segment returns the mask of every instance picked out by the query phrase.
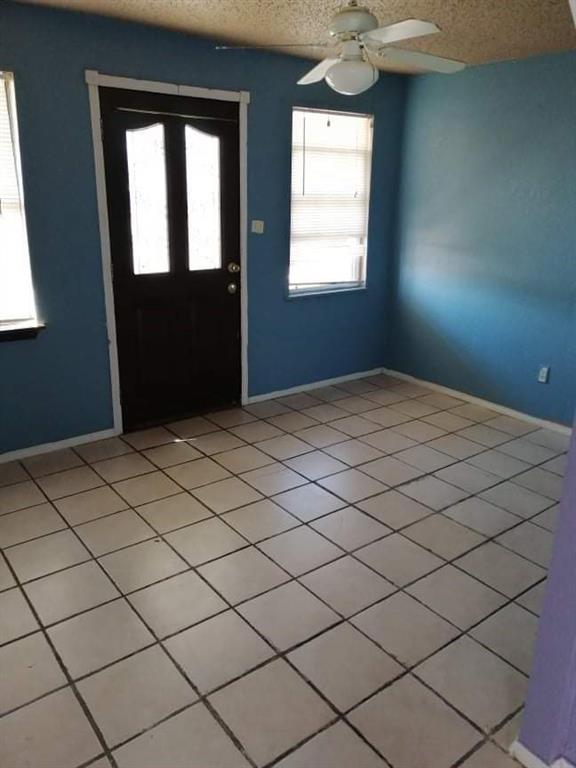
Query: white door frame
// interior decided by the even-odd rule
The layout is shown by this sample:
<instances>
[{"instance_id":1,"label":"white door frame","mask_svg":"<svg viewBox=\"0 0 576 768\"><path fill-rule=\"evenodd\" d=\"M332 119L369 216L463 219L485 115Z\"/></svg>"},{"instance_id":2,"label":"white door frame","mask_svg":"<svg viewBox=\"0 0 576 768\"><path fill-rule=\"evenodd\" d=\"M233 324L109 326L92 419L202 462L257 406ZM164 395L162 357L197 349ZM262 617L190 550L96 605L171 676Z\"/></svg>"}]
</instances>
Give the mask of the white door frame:
<instances>
[{"instance_id":1,"label":"white door frame","mask_svg":"<svg viewBox=\"0 0 576 768\"><path fill-rule=\"evenodd\" d=\"M247 108L250 101L250 92L212 89L172 83L145 80L102 74L95 70L85 70L85 79L88 86L95 170L98 211L109 357L114 427L114 433L121 434L123 429L120 394L118 352L113 290L111 254L101 119L99 87L105 87L234 102L239 102L239 159L240 181L240 243L241 289L241 402L245 403L248 397L248 298L247 265Z\"/></svg>"}]
</instances>

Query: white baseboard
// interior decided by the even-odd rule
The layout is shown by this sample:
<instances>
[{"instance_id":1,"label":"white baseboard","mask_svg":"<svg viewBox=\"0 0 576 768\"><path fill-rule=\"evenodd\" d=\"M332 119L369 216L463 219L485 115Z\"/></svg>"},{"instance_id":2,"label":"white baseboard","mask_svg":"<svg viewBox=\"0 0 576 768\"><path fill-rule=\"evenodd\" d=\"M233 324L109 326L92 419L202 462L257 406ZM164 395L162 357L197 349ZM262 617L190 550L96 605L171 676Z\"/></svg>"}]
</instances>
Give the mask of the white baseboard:
<instances>
[{"instance_id":1,"label":"white baseboard","mask_svg":"<svg viewBox=\"0 0 576 768\"><path fill-rule=\"evenodd\" d=\"M535 417L465 393L388 368L381 367L318 381L281 390L245 397L241 404L246 405L301 392L376 375L383 373L450 395L493 410L499 413L524 420L544 428L568 435L572 434L570 427ZM0 454L0 463L26 458L40 453L54 451L103 439L121 434L118 430L113 428L104 431L78 436L60 441L36 445L31 447ZM575 767L558 765L553 768L573 768Z\"/></svg>"},{"instance_id":2,"label":"white baseboard","mask_svg":"<svg viewBox=\"0 0 576 768\"><path fill-rule=\"evenodd\" d=\"M41 453L55 451L88 443L119 435L119 430L113 428L102 431L78 436L60 441L41 444L0 454L0 463L27 458ZM244 398L242 404L253 403L299 392L378 374L382 372L381 367L371 370L320 381L287 389L250 397Z\"/></svg>"},{"instance_id":3,"label":"white baseboard","mask_svg":"<svg viewBox=\"0 0 576 768\"><path fill-rule=\"evenodd\" d=\"M512 743L509 751L512 756L526 768L553 768L546 764L537 757L519 742L517 740Z\"/></svg>"},{"instance_id":4,"label":"white baseboard","mask_svg":"<svg viewBox=\"0 0 576 768\"><path fill-rule=\"evenodd\" d=\"M526 768L575 768L571 763L564 758L561 758L550 765L547 764L523 746L518 740L514 741L509 750L511 755Z\"/></svg>"},{"instance_id":5,"label":"white baseboard","mask_svg":"<svg viewBox=\"0 0 576 768\"><path fill-rule=\"evenodd\" d=\"M530 422L542 428L549 429L567 435L571 435L571 428L567 426L554 422L529 415L519 411L474 396L460 391L456 390L391 369L386 368L382 368L381 372L416 384L420 384L434 390L445 394L464 399L474 404L491 409L508 416Z\"/></svg>"},{"instance_id":6,"label":"white baseboard","mask_svg":"<svg viewBox=\"0 0 576 768\"><path fill-rule=\"evenodd\" d=\"M59 441L41 444L22 449L6 452L0 455L0 464L10 461L28 458L40 453L51 452L104 439L118 435L118 430L110 429L88 434L77 436Z\"/></svg>"},{"instance_id":7,"label":"white baseboard","mask_svg":"<svg viewBox=\"0 0 576 768\"><path fill-rule=\"evenodd\" d=\"M243 404L249 404L307 391L322 387L334 385L344 382L376 375L382 373L384 369L379 367L368 371L359 372L300 385L285 389L247 397L243 400Z\"/></svg>"},{"instance_id":8,"label":"white baseboard","mask_svg":"<svg viewBox=\"0 0 576 768\"><path fill-rule=\"evenodd\" d=\"M296 393L308 391L321 387L335 385L339 383L384 373L412 383L419 384L433 390L459 398L483 407L489 408L501 414L524 420L543 428L552 430L565 435L571 435L571 428L561 424L529 415L519 411L474 396L460 391L456 390L388 368L383 367L370 370L313 382L307 384L247 397L242 401L245 405Z\"/></svg>"}]
</instances>

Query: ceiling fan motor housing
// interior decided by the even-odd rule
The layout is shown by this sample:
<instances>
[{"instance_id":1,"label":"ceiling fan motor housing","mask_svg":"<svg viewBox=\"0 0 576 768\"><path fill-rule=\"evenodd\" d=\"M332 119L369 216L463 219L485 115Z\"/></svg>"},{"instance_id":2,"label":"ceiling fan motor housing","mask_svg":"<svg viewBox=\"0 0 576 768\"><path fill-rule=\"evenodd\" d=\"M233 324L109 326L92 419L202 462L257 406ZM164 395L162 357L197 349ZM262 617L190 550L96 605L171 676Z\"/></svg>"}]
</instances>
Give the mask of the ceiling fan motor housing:
<instances>
[{"instance_id":1,"label":"ceiling fan motor housing","mask_svg":"<svg viewBox=\"0 0 576 768\"><path fill-rule=\"evenodd\" d=\"M367 8L359 6L353 1L335 14L330 23L329 28L330 35L336 37L351 35L357 35L368 32L378 27L378 19Z\"/></svg>"}]
</instances>

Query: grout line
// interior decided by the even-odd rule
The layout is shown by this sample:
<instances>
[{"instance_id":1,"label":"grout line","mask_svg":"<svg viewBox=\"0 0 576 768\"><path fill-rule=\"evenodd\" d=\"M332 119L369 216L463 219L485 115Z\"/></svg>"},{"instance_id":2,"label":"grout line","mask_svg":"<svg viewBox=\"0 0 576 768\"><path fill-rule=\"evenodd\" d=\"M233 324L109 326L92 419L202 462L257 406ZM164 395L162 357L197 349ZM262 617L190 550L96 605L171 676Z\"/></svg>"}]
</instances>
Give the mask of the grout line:
<instances>
[{"instance_id":1,"label":"grout line","mask_svg":"<svg viewBox=\"0 0 576 768\"><path fill-rule=\"evenodd\" d=\"M491 541L496 537L492 536L494 537L486 537L485 541L482 542L475 547L472 548L465 553L463 553L450 560L447 560L447 562L452 562L452 560L455 560L464 555L464 554L468 554L468 552L478 548L489 541ZM130 544L125 547L119 548L118 550L114 550L110 552L104 553L103 554L98 556L99 557L103 557L108 554L112 554L112 552L116 552L122 550L120 549L125 549L129 548L133 546L136 546L141 543L144 543L144 541L139 541L141 542L136 542L132 544ZM521 522L525 522L530 519L529 518L527 519L523 518L519 518L519 522L517 526L513 526L508 530L512 530L515 527L517 527L523 523ZM368 565L366 563L362 563L366 566L370 568L378 575L381 577L383 575L373 569ZM163 537L161 536L163 535L158 532L151 526L152 530L156 531L156 535ZM402 532L404 528L400 527L402 528L396 530L395 532L398 533L402 533ZM209 562L213 562L215 560L220 559L220 557L225 557L228 555L222 555L224 556L220 556ZM387 533L382 537L380 538L384 538L389 535L392 535L392 533ZM277 534L275 534L272 536L267 538L273 538L277 535L281 535L281 533ZM53 574L47 574L45 575L37 578L45 578L45 576L51 575ZM71 567L71 568L76 566L80 564L81 563L77 563L69 567ZM468 576L472 576L472 578L476 578L471 574L467 574L469 573L465 572ZM322 519L320 518L315 518L315 520L311 521L307 521L309 522L313 522L318 519ZM324 535L320 532L322 531L315 531L321 535ZM176 551L177 555L181 557L180 553ZM306 572L302 574L299 574L299 577L303 576ZM141 589L145 589L146 587L151 585L146 585L146 586L141 588ZM352 552L349 553L349 555L354 556ZM484 584L485 583L480 580L479 579L480 583ZM45 536L48 536L53 534L45 534ZM434 513L433 511L432 514L439 514L438 512ZM330 539L326 539L332 543L333 543ZM489 585L484 585L490 587L488 588L493 588ZM92 555L93 559L97 556ZM201 565L208 564L206 563L202 563ZM155 536L153 536L149 538L155 538ZM374 539L373 541L368 543L374 543ZM359 547L356 549L360 549L363 547ZM193 526L197 523L192 523ZM303 522L307 525L309 523ZM432 553L436 555L435 551ZM496 536L500 535L501 534L496 534ZM261 543L260 541L255 544ZM522 555L518 555L518 556L523 557ZM233 530L237 532L235 528ZM112 513L115 514L120 514L118 513ZM197 521L200 522L205 522L203 521ZM314 569L316 568L312 569L310 570L316 570ZM126 510L121 510L124 511L128 511ZM329 514L333 514L331 513L326 513ZM426 518L421 518L424 519L428 519ZM19 546L17 545L12 545L15 546ZM539 514L541 513L537 513L535 514ZM228 521L224 521L222 522L226 522ZM410 526L406 526L404 527L408 527ZM226 554L230 554L232 553L228 553ZM439 568L441 567L443 566L439 566ZM65 570L67 569L63 569L61 570ZM426 549L425 547L422 548ZM505 597L507 598L506 594ZM137 511L136 514L138 514ZM244 535L243 538L245 538ZM435 571L430 572L431 573ZM148 521L143 521L146 522ZM326 538L328 537L323 537ZM420 546L422 545L417 545ZM516 554L518 553L513 553ZM525 559L527 558L522 558ZM533 561L528 561L531 562ZM439 569L434 569L437 570ZM429 575L431 574L426 574ZM166 577L169 578L171 577ZM28 583L30 582L25 582ZM72 617L67 617L70 618Z\"/></svg>"},{"instance_id":2,"label":"grout line","mask_svg":"<svg viewBox=\"0 0 576 768\"><path fill-rule=\"evenodd\" d=\"M247 547L250 546L254 548L259 552L265 556L269 560L277 567L284 571L288 576L288 580L284 584L276 586L259 594L254 597L258 597L272 591L280 586L284 586L291 583L295 582L305 589L311 594L318 600L318 599L323 603L329 607L333 611L335 610L327 602L320 598L303 584L299 580L306 574L314 571L325 566L335 562L346 557L351 557L356 559L375 573L381 578L383 578L384 582L390 583L387 579L382 577L382 574L372 568L355 557L355 552L361 549L374 541L378 541L382 540L395 533L402 535L402 531L407 528L414 524L415 520L405 526L402 526L398 529L390 529L389 526L385 526L386 528L386 532L383 536L369 542L358 547L354 550L350 551L342 550L342 556L326 563L322 563L320 566L316 566L311 570L297 576L294 576L290 573L278 563L276 563L273 559L260 549L257 545L265 541L269 540L285 533L287 531L282 531L265 538L266 539L259 540L255 542L252 542L245 536L239 531L229 524L227 519L223 519L221 515L227 514L228 511L234 511L237 509L241 509L242 507L238 508L234 508L233 510L228 510L220 514L212 514L212 510L208 510L211 516L202 521L196 521L199 522L203 522L207 519L212 520L215 518L219 519L238 535L246 541L247 541ZM312 636L305 638L304 640L297 644L284 651L278 651L272 646L271 646L275 653L272 657L256 667L238 676L235 680L239 680L248 674L255 671L255 669L258 669L271 663L276 660L285 658L288 653L292 653L295 649L311 641L315 637L317 637L333 629L346 623L350 623L352 627L355 626L351 623L351 619L355 616L371 607L375 606L384 601L393 595L403 591L412 584L427 576L442 568L447 564L452 563L452 561L442 557L440 559L443 561L439 567L433 571L426 574L406 584L401 588L399 588L395 585L392 585L396 588L393 592L387 595L383 598L374 602L371 606L366 606L361 609L354 614L344 617L336 611L335 615L339 616L340 620L326 628L320 631ZM513 598L509 598L508 596L504 596L507 602L500 606L492 613L482 617L482 619L474 625L463 631L459 626L457 629L459 634L452 640L443 647L445 647L455 641L464 636L467 636L470 630L476 626L484 621L492 615L508 605L512 603L515 603L516 599L526 592L530 591L534 585L530 585L521 593ZM242 621L246 621L238 611L237 608L243 604L255 598L253 597L247 598L237 603L231 604L222 594L221 596L219 592L210 582L203 578L201 573L200 575L197 568L202 566L195 566L197 567L189 567L184 570L180 574L190 572L194 573L198 576L217 594L219 594L225 602L236 614L240 616ZM299 675L303 679L309 684L311 684L314 689L329 705L336 713L336 720L332 721L327 725L322 728L320 732L325 729L329 727L335 722L339 722L341 720L348 722L345 717L346 713L339 713L337 709L328 701L322 692L317 690L315 685L311 683L307 679L303 674L292 665L290 661L286 659L290 665ZM166 531L162 534L157 531L139 512L137 509L133 510L146 524L150 526L153 531L155 531L155 535L151 538L159 537L161 541L168 545L178 557L182 557L179 552L172 547L170 543L163 537L166 535L173 532L179 530L183 528L191 527L187 525L170 531ZM312 527L311 523L313 523L317 520L321 519L327 515L333 514L333 512L328 512L326 514L313 519L313 520L304 521L294 515L291 516L294 517L296 523L296 527L289 530L295 530L303 525L314 531L333 544L339 548L338 545L326 536L320 531L315 531L317 530ZM373 692L365 699L366 701L375 696L382 690L392 684L394 681L407 674L410 674L412 669L425 661L425 659L421 659L416 664L411 667L408 667L404 664L401 665L405 671L401 675L396 677L395 679L384 686L380 689ZM156 644L158 644L163 648L164 648L163 644L168 638L176 636L182 632L186 631L191 627L186 627L180 630L179 630L171 635L161 639L157 637L155 632L152 632L153 637L157 639L154 641L156 642L147 647L155 647ZM271 765L277 762L284 756L296 750L300 744L310 740L319 732L317 732L306 738L303 742L299 742L299 744L293 745L293 747L284 754L277 757L272 761ZM132 610L136 615L140 617L144 624L148 627L147 623L139 615L137 610L131 604L122 591L121 590L121 595L113 599L116 600L121 599L130 606ZM486 543L496 538L500 533L495 535L492 537L486 537L485 541L481 542L470 550L468 550L464 553L460 554L456 557L452 559L455 560L472 550L482 547ZM88 562L91 560L95 560L103 571L107 578L113 583L115 583L107 573L104 569L102 565L97 558L90 551L90 556L87 561L83 562ZM207 698L207 696L211 696L215 691L220 690L235 681L228 681L205 696L199 698L202 701ZM370 744L364 736L352 725L348 723L364 742L369 745L372 750L375 750L374 746ZM513 530L513 528L518 527L524 523L532 519L531 517L527 518L523 518L518 515L518 524L514 526L509 530ZM81 540L76 532L74 527L69 524L67 520L64 520L66 526L63 530L69 529L73 531L77 539ZM130 548L139 544L144 543L143 541L130 544L113 551L117 552L126 549ZM302 475L300 475L303 479L306 484L310 484L323 488L315 481L310 481L310 479ZM442 514L442 510L436 510L430 509L430 513L431 514L421 519L427 519L432 516L436 514ZM214 562L238 551L242 551L246 548L243 547L233 553L227 553L226 555L220 556L209 562ZM171 574L171 575L155 582L152 584L157 584L170 579L179 574L175 574ZM470 574L463 572L467 575L480 583L484 586L490 589L494 589L491 587L486 585L481 581L475 577ZM271 645L269 641L254 627L251 628L269 645ZM146 589L150 586L153 586L150 584L128 593L130 595ZM196 626L215 617L213 615L204 619L199 622L195 622L192 626ZM110 513L110 515L106 515L99 518L97 518L93 521L85 521L88 522L94 522L97 520L114 515L115 514L120 514L120 512L116 513ZM346 507L349 506L354 509L356 509L351 502L346 501L345 499L341 499L345 504ZM128 658L141 652L144 649L140 648L138 650L123 658ZM314 446L306 453L311 453L314 449L323 453L323 449ZM20 581L10 565L10 569L13 573L16 578L17 584L22 589ZM393 490L397 490L398 492L402 492L402 485L408 484L406 483L394 487ZM103 669L112 666L121 660L115 660L101 669ZM275 494L271 496L264 496L264 498L270 500L274 503L274 496L280 494ZM67 570L74 567L80 563L76 563L68 568L62 569L53 573L59 573L63 570ZM385 452L379 451L384 454L382 458L393 455L393 452ZM98 671L95 670L88 673L80 679L91 676ZM454 459L454 457L449 457L455 460L451 464L459 463L467 460L458 459ZM290 460L289 458L282 460L279 462L282 467L286 466L285 462ZM500 479L500 482L494 485L499 485L504 482L509 482L509 477L504 479ZM468 491L464 491L467 493L467 498L473 497L479 494L473 494ZM46 635L47 634L46 629L41 623L40 628L42 632ZM173 712L161 721L161 722L172 717L177 713ZM439 652L440 648L436 648L427 658ZM184 491L194 498L192 491L188 489L184 489ZM422 477L434 476L432 471L428 473L425 473ZM457 712L459 711L456 708L448 702L444 702L453 709ZM483 446L483 450L481 452L489 451L494 449ZM422 603L430 612L437 613L424 603ZM261 421L267 421L262 419L256 418L252 423L257 423ZM488 739L491 737L489 736L484 738L482 742L478 746L478 748ZM318 427L324 425L329 426L328 422L318 423ZM419 441L415 447L425 444L424 443L427 441ZM375 641L370 638L367 638L378 647L381 647ZM511 442L512 440L519 439L515 436L512 436L507 442ZM95 607L88 609L85 611L79 612L82 613L88 612L94 610ZM158 723L149 726L144 732L156 726ZM430 687L434 694L442 698L436 691ZM347 436L342 442L348 442L350 437L351 436ZM295 470L291 467L288 466L289 469L297 474L300 474ZM37 538L43 538L53 534L49 533ZM508 660L503 660L513 668L515 668ZM347 712L351 711L357 707L360 703L356 703L352 709ZM551 500L549 508L555 504L555 501ZM50 691L49 693L45 694L39 698L49 695L55 691ZM533 515L535 516L541 514L542 509ZM442 616L441 618L449 623L453 623ZM385 651L390 658L394 658L393 655ZM530 465L530 469L534 468L540 465ZM282 509L288 514L293 514L288 510ZM367 636L356 627L355 627L356 630L361 632L366 638ZM129 739L129 741L136 737L139 734L136 734ZM10 642L15 642L23 638L21 636L14 641ZM421 419L411 419L408 421L418 421ZM111 552L98 556L103 557L108 554L111 554ZM507 719L511 719L515 714L508 716ZM301 409L294 408L293 411L297 412ZM107 487L112 487L111 484L106 482ZM361 510L357 510L363 514L368 514ZM473 723L475 729L478 730L478 726ZM239 476L236 472L232 476L237 477ZM373 495L375 496L380 495L381 491ZM375 519L381 524L383 523L376 518L370 518ZM21 707L26 706L32 702L28 702ZM325 402L324 402L318 404L329 404L331 403ZM142 449L142 451L150 449L148 447ZM54 508L55 505L50 501L51 506ZM66 621L72 617L68 617L62 621ZM72 681L70 685L74 687L74 681ZM168 654L174 663L176 663L172 657ZM195 686L189 681L194 690ZM223 609L218 615L224 611L229 609ZM165 474L162 468L158 469ZM358 414L350 414L352 417ZM335 496L338 498L338 494L332 494ZM426 549L426 547L422 547L427 551L432 551ZM492 649L488 649L493 653L495 653ZM498 728L500 728L502 724L498 724ZM98 758L95 758L88 762L94 762L92 761ZM46 574L46 576L54 575L53 574ZM523 557L522 555L518 555L518 553L514 553L521 557ZM418 599L413 597L415 596L409 595L414 599ZM219 723L221 718L217 717ZM226 730L229 731L229 729L226 725ZM57 513L62 517L58 510ZM349 396L358 396L350 394ZM356 467L349 467L348 465L348 469ZM317 478L318 481L323 478ZM14 546L19 546L19 544L15 544ZM205 565L207 563L202 563L201 565ZM406 537L405 537L407 540L412 541ZM386 764L391 765L388 761ZM420 395L416 395L413 397L417 397ZM387 486L385 490L389 490ZM129 510L121 510L125 512ZM193 523L190 525L194 525L197 523ZM474 639L476 643L479 641ZM549 461L549 458L544 461ZM33 480L36 485L36 482L33 478ZM254 764L251 760L251 764L254 765ZM423 545L418 544L419 547ZM44 576L37 578L44 578ZM114 746L117 748L118 744ZM378 406L381 407L387 407L385 406ZM176 666L180 669L179 665ZM189 678L185 675L186 679ZM460 764L461 760L457 763ZM375 431L381 431L380 429ZM285 434L291 434L290 432ZM431 438L432 440L437 438ZM307 455L305 453L301 455ZM168 467L163 469L169 469ZM347 471L346 469L341 471ZM70 495L76 495L75 493ZM242 506L248 506L247 504ZM19 511L18 509L13 511ZM369 514L368 517L372 517ZM462 525L462 523L456 523ZM146 540L150 542L150 539ZM543 579L546 577L542 577L542 581ZM26 598L29 603L27 596L26 597ZM112 600L107 602L113 602ZM195 706L193 704L189 706ZM356 438L350 438L353 439L358 439ZM433 554L438 555L434 552ZM37 579L31 580L36 581ZM222 431L227 431L226 429ZM245 445L241 447L246 447ZM181 463L186 463L185 461ZM412 482L411 480L407 482ZM301 487L300 485L296 487ZM168 496L164 498L169 498ZM31 540L36 540L35 538ZM26 582L27 584L31 582ZM458 489L461 490L465 489ZM210 458L210 456L207 457ZM127 508L130 509L130 507ZM510 511L506 510L508 512ZM482 645L482 643L479 644ZM463 714L459 713L461 715Z\"/></svg>"},{"instance_id":3,"label":"grout line","mask_svg":"<svg viewBox=\"0 0 576 768\"><path fill-rule=\"evenodd\" d=\"M518 519L518 523L516 526L512 526L504 531L497 534L491 537L486 537L485 535L485 540L476 546L456 557L451 559L453 560L458 559L458 557L465 555L463 554L468 554L468 552L478 548L489 541L493 541L495 538L508 530L512 530L520 525L525 522L529 522L532 518L521 518L517 515ZM81 527L90 523L95 522L106 517L111 517L115 515L119 515L121 512L134 511L139 517L143 517L138 513L138 511L130 507L125 510L121 510L117 512L111 513L91 521L87 521L78 525L73 527L76 528ZM129 544L123 547L118 548L115 550L111 550L101 554L102 555L94 555L90 553L93 558L98 557L103 557L109 554L123 550L139 544L144 543L145 539L140 541ZM388 532L378 539L373 540L367 543L372 543L394 533L401 533L406 527L410 527L410 526L416 523L411 523L406 526L402 526L399 528ZM304 524L306 525L329 515L333 512L329 512L324 515L319 516L310 521L303 521L299 518L296 518L300 524ZM261 543L266 540L273 538L285 532L286 531L282 531L277 534L273 534L269 537L265 537L265 538L253 543L248 541L248 545L252 544L254 546ZM209 513L210 513L212 517L201 520L190 524L191 525L195 525L199 522L204 522L215 517L222 519L222 515L212 513L212 511L206 508ZM164 535L151 526L148 521L144 519L144 523L148 525L154 532L155 530L155 535L150 536L148 540L155 538L158 536L163 537ZM6 548L6 549L10 549L17 546L21 546L20 545L37 539L32 539L24 542L19 542ZM514 550L510 550L509 548L505 548L507 549L515 554L520 557L527 560L532 563L534 562L523 555L519 553L514 552ZM58 531L50 532L41 536L36 538L44 538L50 536L54 533L56 533L66 529L61 529ZM403 485L408 484L413 481L408 481L408 482L397 486L392 490L397 490L400 492ZM437 510L439 511L431 510L431 515L427 516L431 518L432 514L441 514L446 508L442 510ZM238 509L242 509L243 507L250 506L251 503L243 506L235 508L229 511L235 511ZM458 521L452 521L467 528L469 527ZM202 565L207 564L207 562L213 562L213 560L221 559L219 558L223 556L220 556L210 561L206 561L206 563L202 563ZM49 575L57 572L52 572L52 573L44 575L36 578L44 578ZM183 526L179 528L173 530L181 530L184 528L190 526ZM343 498L342 501L346 503L346 507L350 505L350 502L346 502ZM274 496L270 497L265 497L273 502ZM72 568L81 563L76 563L69 567ZM237 533L239 533L233 526L229 526ZM332 543L335 543L327 537L323 537ZM74 526L70 526L66 520L67 527L71 528ZM432 550L427 550L431 552L437 556L437 554ZM383 576L378 571L374 571L380 576ZM356 549L361 549L362 547L368 545L362 545ZM418 521L415 522L419 522L423 520L428 518L422 518ZM478 533L475 529L471 529L473 532ZM291 514L288 510L283 510L289 514ZM363 514L370 514L359 510ZM540 514L540 512L536 512L534 516ZM533 563L541 567L543 567L538 563ZM507 482L507 480L503 480L500 484L503 482ZM221 521L227 523L226 519ZM315 531L319 533L322 535L321 531ZM168 531L167 533L171 533L174 531ZM61 516L62 513L56 512ZM82 539L82 543L85 547L85 545ZM180 553L176 554L181 557ZM553 502L552 502L550 506L553 506ZM507 509L503 511L509 512ZM418 546L422 546L422 545L418 543ZM483 585L485 583L480 580ZM451 517L446 519L451 520ZM381 521L376 521L382 524ZM447 562L452 562L449 559ZM225 512L221 514L228 514ZM426 546L422 548L427 549ZM365 563L363 564L370 567ZM168 496L163 498L169 498ZM206 506L203 503L202 506ZM513 512L508 514L514 514ZM60 570L66 570L65 568ZM300 576L305 574L299 574ZM470 576L472 574L466 574ZM35 581L36 579L29 581ZM28 581L24 583L30 583ZM247 540L246 537L242 536ZM479 535L484 535L483 533ZM226 554L231 554L230 552ZM294 515L291 516L295 517ZM274 494L277 495L279 494ZM337 494L332 494L335 495ZM144 505L139 505L142 506ZM354 508L356 507L351 507ZM372 518L375 519L377 518ZM315 530L317 529L312 529ZM498 543L500 542L495 542ZM489 586L491 585L486 585Z\"/></svg>"},{"instance_id":4,"label":"grout line","mask_svg":"<svg viewBox=\"0 0 576 768\"><path fill-rule=\"evenodd\" d=\"M68 682L68 686L71 690L76 699L93 731L100 743L106 756L107 756L114 768L118 768L116 761L111 754L101 731L95 719L80 695L74 680L68 670L63 660L52 641L52 640L42 623L34 605L23 589L19 587L19 591L22 595L28 606L38 625L39 630L50 648L63 674ZM13 578L17 578L16 574L9 563L8 565L12 573ZM51 695L52 691L45 695Z\"/></svg>"}]
</instances>

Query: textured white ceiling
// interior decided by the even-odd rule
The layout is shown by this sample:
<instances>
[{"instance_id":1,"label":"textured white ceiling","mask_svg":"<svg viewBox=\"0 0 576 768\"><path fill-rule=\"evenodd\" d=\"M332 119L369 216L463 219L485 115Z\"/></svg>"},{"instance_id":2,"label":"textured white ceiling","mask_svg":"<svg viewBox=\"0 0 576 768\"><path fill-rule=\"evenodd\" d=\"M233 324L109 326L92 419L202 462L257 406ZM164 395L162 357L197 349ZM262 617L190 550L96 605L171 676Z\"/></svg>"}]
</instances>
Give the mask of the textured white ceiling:
<instances>
[{"instance_id":1,"label":"textured white ceiling","mask_svg":"<svg viewBox=\"0 0 576 768\"><path fill-rule=\"evenodd\" d=\"M367 0L366 4L383 25L408 18L418 18L435 22L442 30L440 34L404 43L399 47L410 48L475 64L526 57L576 48L576 30L571 14L568 0ZM266 46L281 43L323 42L327 40L327 26L330 18L339 5L338 0L19 0L27 3L53 6L142 22L228 42ZM286 52L313 58L322 58L325 54L322 49L288 48ZM382 69L391 68L383 61Z\"/></svg>"}]
</instances>

